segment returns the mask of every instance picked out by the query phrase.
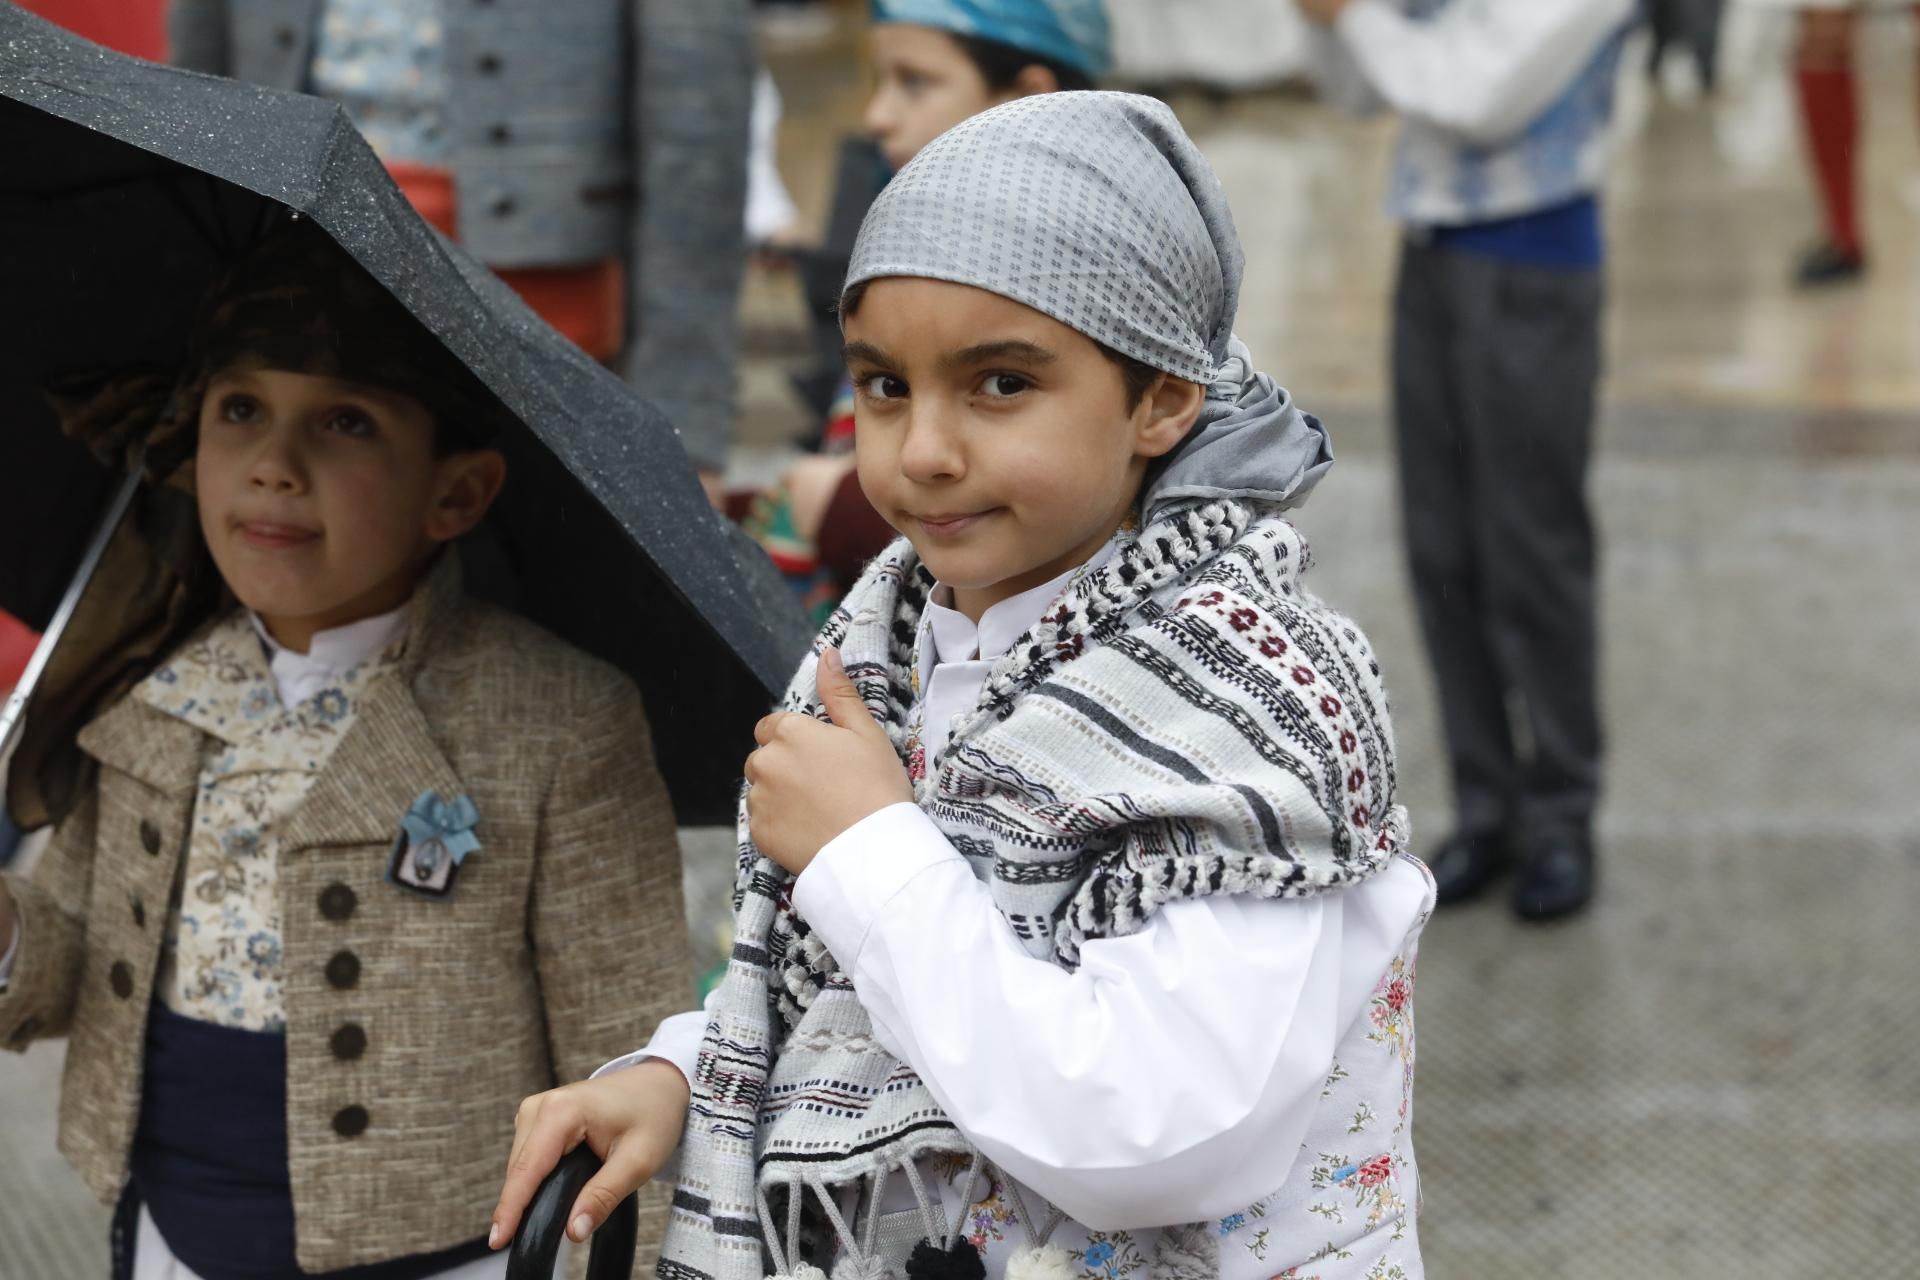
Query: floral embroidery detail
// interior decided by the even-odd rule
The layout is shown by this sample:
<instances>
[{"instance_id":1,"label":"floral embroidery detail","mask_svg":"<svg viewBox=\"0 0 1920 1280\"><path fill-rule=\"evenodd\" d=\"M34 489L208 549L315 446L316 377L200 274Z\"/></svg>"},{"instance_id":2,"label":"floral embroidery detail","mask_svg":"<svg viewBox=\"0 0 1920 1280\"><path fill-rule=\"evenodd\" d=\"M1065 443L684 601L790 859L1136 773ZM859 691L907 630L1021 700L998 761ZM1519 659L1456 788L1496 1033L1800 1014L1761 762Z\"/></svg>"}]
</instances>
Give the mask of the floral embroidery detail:
<instances>
[{"instance_id":1,"label":"floral embroidery detail","mask_svg":"<svg viewBox=\"0 0 1920 1280\"><path fill-rule=\"evenodd\" d=\"M236 612L178 651L160 670L136 687L135 696L203 733L200 773L182 873L183 893L169 916L156 983L156 993L173 1011L204 1021L256 1030L280 1030L285 1024L282 986L284 954L275 826L295 810L352 722L355 697L394 665L398 649L365 663L296 708L283 707L260 640L245 612Z\"/></svg>"},{"instance_id":2,"label":"floral embroidery detail","mask_svg":"<svg viewBox=\"0 0 1920 1280\"><path fill-rule=\"evenodd\" d=\"M1336 1192L1333 1196L1316 1200L1308 1206L1308 1211L1335 1223L1345 1223L1347 1211L1363 1213L1365 1229L1372 1230L1392 1215L1404 1215L1407 1206L1399 1193L1393 1158L1390 1153L1382 1153L1354 1163L1341 1155L1322 1152L1311 1174L1312 1185L1316 1190Z\"/></svg>"},{"instance_id":3,"label":"floral embroidery detail","mask_svg":"<svg viewBox=\"0 0 1920 1280\"><path fill-rule=\"evenodd\" d=\"M962 1231L977 1250L985 1250L990 1244L1003 1243L1007 1239L1006 1228L1018 1226L1018 1218L998 1178L989 1173L985 1179L983 1192L968 1209L962 1224ZM963 1186L972 1161L970 1157L957 1154L945 1154L936 1157L939 1174L950 1186Z\"/></svg>"},{"instance_id":4,"label":"floral embroidery detail","mask_svg":"<svg viewBox=\"0 0 1920 1280\"><path fill-rule=\"evenodd\" d=\"M1130 1231L1088 1232L1085 1249L1070 1251L1070 1256L1083 1267L1083 1276L1093 1280L1118 1280L1146 1268L1146 1259Z\"/></svg>"},{"instance_id":5,"label":"floral embroidery detail","mask_svg":"<svg viewBox=\"0 0 1920 1280\"><path fill-rule=\"evenodd\" d=\"M1350 1075L1337 1060L1333 1064L1327 1077L1321 1093L1322 1100L1330 1097L1334 1091L1336 1086L1346 1081Z\"/></svg>"},{"instance_id":6,"label":"floral embroidery detail","mask_svg":"<svg viewBox=\"0 0 1920 1280\"><path fill-rule=\"evenodd\" d=\"M247 957L256 966L256 976L263 976L266 971L277 969L280 963L282 953L281 942L278 936L264 932L256 932L247 941Z\"/></svg>"}]
</instances>

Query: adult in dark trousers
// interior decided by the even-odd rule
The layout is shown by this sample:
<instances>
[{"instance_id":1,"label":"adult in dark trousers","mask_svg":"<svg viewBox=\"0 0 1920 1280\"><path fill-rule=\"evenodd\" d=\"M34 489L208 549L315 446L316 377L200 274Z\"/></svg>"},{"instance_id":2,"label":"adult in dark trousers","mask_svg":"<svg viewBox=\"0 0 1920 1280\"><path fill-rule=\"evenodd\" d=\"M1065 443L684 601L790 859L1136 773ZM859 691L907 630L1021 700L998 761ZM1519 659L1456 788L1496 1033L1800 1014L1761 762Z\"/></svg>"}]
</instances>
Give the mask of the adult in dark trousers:
<instances>
[{"instance_id":1,"label":"adult in dark trousers","mask_svg":"<svg viewBox=\"0 0 1920 1280\"><path fill-rule=\"evenodd\" d=\"M609 364L668 415L714 496L725 464L734 402L738 298L745 257L743 221L753 70L751 19L747 0L314 0L172 0L172 57L180 66L339 99L421 213L495 270L557 329Z\"/></svg>"},{"instance_id":2,"label":"adult in dark trousers","mask_svg":"<svg viewBox=\"0 0 1920 1280\"><path fill-rule=\"evenodd\" d=\"M1389 209L1407 227L1394 306L1393 377L1404 524L1417 605L1437 681L1459 826L1429 857L1443 903L1474 898L1517 862L1511 905L1523 919L1550 919L1577 911L1590 900L1595 881L1592 821L1601 782L1601 737L1596 690L1595 538L1585 492L1600 361L1603 256L1599 204L1620 52L1636 6L1624 0L1297 0L1321 25L1317 63L1331 96L1358 110L1386 106L1402 117Z\"/></svg>"},{"instance_id":3,"label":"adult in dark trousers","mask_svg":"<svg viewBox=\"0 0 1920 1280\"><path fill-rule=\"evenodd\" d=\"M1684 45L1694 61L1702 92L1712 94L1717 86L1719 36L1725 0L1648 0L1647 13L1650 38L1647 68L1650 79L1658 76L1667 54L1673 47Z\"/></svg>"}]
</instances>

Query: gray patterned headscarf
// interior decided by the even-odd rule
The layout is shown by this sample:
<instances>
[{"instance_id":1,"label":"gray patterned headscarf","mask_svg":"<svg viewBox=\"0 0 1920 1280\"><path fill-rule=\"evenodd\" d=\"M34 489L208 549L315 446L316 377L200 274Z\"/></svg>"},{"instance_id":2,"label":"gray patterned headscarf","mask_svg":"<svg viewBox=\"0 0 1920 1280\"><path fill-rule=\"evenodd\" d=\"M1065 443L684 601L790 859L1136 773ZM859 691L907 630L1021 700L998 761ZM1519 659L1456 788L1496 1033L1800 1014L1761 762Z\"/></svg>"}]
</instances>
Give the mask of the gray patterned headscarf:
<instances>
[{"instance_id":1,"label":"gray patterned headscarf","mask_svg":"<svg viewBox=\"0 0 1920 1280\"><path fill-rule=\"evenodd\" d=\"M889 276L921 277L976 286L1024 304L1125 355L1209 389L1205 406L1189 436L1150 478L1142 505L1147 519L1171 501L1237 499L1287 507L1300 504L1333 462L1326 430L1267 375L1256 371L1247 348L1233 335L1244 259L1219 179L1166 105L1148 97L1112 92L1066 92L1026 97L970 118L929 144L890 182L868 213L854 250L846 289Z\"/></svg>"}]
</instances>

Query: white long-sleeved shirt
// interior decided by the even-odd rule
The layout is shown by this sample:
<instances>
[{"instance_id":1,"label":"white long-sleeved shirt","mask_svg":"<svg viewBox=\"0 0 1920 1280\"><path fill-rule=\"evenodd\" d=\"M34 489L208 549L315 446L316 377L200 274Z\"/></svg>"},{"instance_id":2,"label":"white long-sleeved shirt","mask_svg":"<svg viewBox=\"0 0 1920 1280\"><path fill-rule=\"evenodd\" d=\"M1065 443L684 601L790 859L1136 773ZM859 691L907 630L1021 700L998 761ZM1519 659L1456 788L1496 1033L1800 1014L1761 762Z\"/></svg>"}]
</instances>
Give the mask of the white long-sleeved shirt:
<instances>
[{"instance_id":1,"label":"white long-sleeved shirt","mask_svg":"<svg viewBox=\"0 0 1920 1280\"><path fill-rule=\"evenodd\" d=\"M848 971L883 1047L916 1069L960 1130L1008 1175L1086 1229L1226 1218L1285 1183L1322 1096L1337 1040L1363 1015L1382 977L1426 908L1427 880L1407 861L1342 894L1283 900L1211 898L1169 903L1133 936L1088 941L1074 973L1027 954L962 856L916 806L902 802L870 816L825 846L794 884L795 905ZM1037 619L1065 585L1065 577L987 610L977 624L935 603L923 619L923 729L930 754L938 754L953 715L974 705L992 662ZM602 1070L658 1056L693 1078L706 1015L696 1011L665 1019L646 1048ZM955 1216L960 1188L928 1176ZM1072 1250L1089 1246L1071 1227L1054 1241ZM906 1208L912 1194L897 1181L889 1191Z\"/></svg>"},{"instance_id":2,"label":"white long-sleeved shirt","mask_svg":"<svg viewBox=\"0 0 1920 1280\"><path fill-rule=\"evenodd\" d=\"M1351 111L1390 107L1404 122L1389 203L1394 215L1419 225L1455 225L1531 213L1595 191L1604 172L1618 47L1634 11L1634 0L1353 0L1330 30L1315 27L1315 73L1329 99Z\"/></svg>"},{"instance_id":3,"label":"white long-sleeved shirt","mask_svg":"<svg viewBox=\"0 0 1920 1280\"><path fill-rule=\"evenodd\" d=\"M256 615L249 616L269 655L269 666L282 706L294 706L338 680L345 673L379 652L398 635L406 622L406 605L392 611L315 633L305 654L289 650L274 640ZM6 990L21 941L21 925L16 917L6 950L0 957L0 991Z\"/></svg>"}]
</instances>

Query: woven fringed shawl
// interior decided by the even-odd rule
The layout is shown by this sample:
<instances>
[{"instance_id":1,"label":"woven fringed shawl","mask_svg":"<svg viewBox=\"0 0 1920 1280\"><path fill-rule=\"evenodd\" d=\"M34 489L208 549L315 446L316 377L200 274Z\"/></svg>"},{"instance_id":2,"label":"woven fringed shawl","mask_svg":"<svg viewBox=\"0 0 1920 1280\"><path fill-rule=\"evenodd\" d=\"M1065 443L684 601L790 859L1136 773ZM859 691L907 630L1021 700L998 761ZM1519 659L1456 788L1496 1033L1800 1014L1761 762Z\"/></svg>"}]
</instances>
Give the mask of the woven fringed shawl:
<instances>
[{"instance_id":1,"label":"woven fringed shawl","mask_svg":"<svg viewBox=\"0 0 1920 1280\"><path fill-rule=\"evenodd\" d=\"M1179 508L1121 543L1100 569L1087 571L990 673L977 708L957 719L944 758L917 785L917 801L991 889L993 901L1032 954L1072 969L1086 940L1132 934L1165 902L1214 894L1297 897L1351 886L1382 869L1405 842L1405 813L1394 803L1393 742L1377 665L1358 627L1303 593L1304 545L1290 522L1235 502ZM878 1202L873 1182L905 1175L919 1156L971 1151L913 1069L880 1046L846 975L791 907L788 876L753 847L742 811L735 947L699 1053L674 1210L658 1274L671 1280L752 1280L799 1265L793 1246L803 1201L830 1226L843 1261L872 1248L871 1232L843 1219L827 1193L866 1182L863 1205ZM870 711L908 756L919 622L933 582L904 540L880 557L826 627L786 693L785 709L825 717L814 691L817 654L834 645Z\"/></svg>"}]
</instances>

